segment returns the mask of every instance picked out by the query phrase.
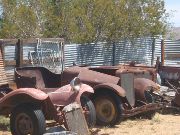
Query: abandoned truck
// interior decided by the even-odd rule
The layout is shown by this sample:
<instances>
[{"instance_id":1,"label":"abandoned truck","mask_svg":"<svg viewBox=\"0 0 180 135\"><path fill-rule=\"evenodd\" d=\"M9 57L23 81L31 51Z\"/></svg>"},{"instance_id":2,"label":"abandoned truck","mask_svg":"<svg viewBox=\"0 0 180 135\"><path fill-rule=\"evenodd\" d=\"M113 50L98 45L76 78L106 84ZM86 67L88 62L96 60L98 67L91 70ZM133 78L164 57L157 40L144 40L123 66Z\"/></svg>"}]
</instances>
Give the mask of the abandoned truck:
<instances>
[{"instance_id":1,"label":"abandoned truck","mask_svg":"<svg viewBox=\"0 0 180 135\"><path fill-rule=\"evenodd\" d=\"M154 103L153 97L151 93L159 90L159 86L151 80L143 78L138 78L134 72L123 72L117 67L99 67L95 68L74 66L66 69L60 74L54 74L45 68L41 67L24 67L15 69L15 74L16 82L18 87L28 87L32 86L36 87L33 83L31 84L33 77L26 74L28 72L38 71L42 73L42 77L46 78L45 85L53 87L60 87L68 84L73 78L78 76L82 82L87 84L94 88L94 94L90 94L88 97L93 101L96 111L97 124L102 125L113 125L117 122L124 117L128 117L147 112L152 116L155 110L160 108L159 104ZM138 71L143 74L147 72ZM39 81L38 77L36 80Z\"/></svg>"},{"instance_id":2,"label":"abandoned truck","mask_svg":"<svg viewBox=\"0 0 180 135\"><path fill-rule=\"evenodd\" d=\"M10 127L12 135L28 135L26 134L35 135L41 135L45 132L46 126L46 121L44 120L53 120L56 122L54 123L49 123L55 125L59 124L62 125L63 123L67 130L69 130L73 132L81 133L83 132L88 133L88 130L86 121L81 108L79 104L71 102L74 100L69 98L67 94L60 94L64 96L65 97L59 98L56 101L52 98L59 96L58 92L54 93L54 95L49 95L40 90L32 88L22 88L14 90L10 89L7 85L3 85L1 86L0 87L0 115L10 116ZM71 85L72 89L76 92L79 88L79 80L80 79L76 78L72 80ZM76 123L73 123L74 121L77 122L77 121L82 123L84 125L81 125L82 130L80 130L76 127ZM64 86L64 87L58 89L62 91L64 90L69 91L69 85L68 87ZM70 104L66 106L62 103L62 99L66 100L66 102ZM87 88L86 84L83 86L86 90ZM93 89L92 88L88 86L92 91ZM68 93L72 96L74 96L75 95Z\"/></svg>"}]
</instances>

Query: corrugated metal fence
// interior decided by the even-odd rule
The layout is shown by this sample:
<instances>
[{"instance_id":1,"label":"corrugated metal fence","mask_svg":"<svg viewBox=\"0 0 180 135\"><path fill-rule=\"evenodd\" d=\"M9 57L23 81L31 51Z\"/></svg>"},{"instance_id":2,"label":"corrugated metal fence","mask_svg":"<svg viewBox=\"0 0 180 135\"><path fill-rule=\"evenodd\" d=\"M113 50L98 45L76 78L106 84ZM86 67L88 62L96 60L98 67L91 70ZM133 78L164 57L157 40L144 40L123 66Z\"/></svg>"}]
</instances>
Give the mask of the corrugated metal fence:
<instances>
[{"instance_id":1,"label":"corrugated metal fence","mask_svg":"<svg viewBox=\"0 0 180 135\"><path fill-rule=\"evenodd\" d=\"M164 65L167 66L176 66L180 67L180 42L179 40L175 41L169 40L164 40L164 52L165 56ZM161 39L156 39L155 47L154 60L154 65L155 63L155 59L158 57L162 58L161 57Z\"/></svg>"},{"instance_id":2,"label":"corrugated metal fence","mask_svg":"<svg viewBox=\"0 0 180 135\"><path fill-rule=\"evenodd\" d=\"M93 66L108 65L116 65L124 63L128 63L131 61L135 61L139 63L144 63L148 65L151 65L152 59L152 51L154 44L154 38L145 38L141 39L138 39L134 41L132 46L132 42L128 41L123 41L116 43L110 43L100 42L96 44L83 44L85 45L79 44L69 44L65 45L65 66L67 67L72 66L73 62L79 65L81 65L85 64Z\"/></svg>"},{"instance_id":3,"label":"corrugated metal fence","mask_svg":"<svg viewBox=\"0 0 180 135\"><path fill-rule=\"evenodd\" d=\"M132 42L126 40L114 43L99 42L95 44L94 43L88 44L65 44L64 51L65 59L64 57L65 63L65 67L67 67L72 66L74 62L75 63L79 65L83 65L85 64L93 66L110 65L116 65L124 63L128 63L131 61L135 61L139 63L143 63L149 65L154 65L158 56L161 57L161 39L157 38L139 38ZM6 67L5 68L9 80L13 80L13 78L15 63L14 61L17 59L16 52L17 51L15 45L16 47L17 40L9 41L9 40L3 43L5 45L3 49L3 56L5 63ZM164 41L165 45L165 65L171 65L180 66L180 41L172 41L166 40ZM36 51L37 41L36 39L33 40L27 41L23 41L23 58L26 62L27 63L23 66L28 66L32 63L28 63L29 57L29 52L32 51Z\"/></svg>"},{"instance_id":4,"label":"corrugated metal fence","mask_svg":"<svg viewBox=\"0 0 180 135\"><path fill-rule=\"evenodd\" d=\"M85 45L77 44L69 44L65 45L65 67L73 66L71 65L74 63L79 65L83 65L86 64L94 66L107 65L112 65L112 61L113 55L112 51L113 47L110 45L100 42L102 43L92 44L83 44Z\"/></svg>"},{"instance_id":5,"label":"corrugated metal fence","mask_svg":"<svg viewBox=\"0 0 180 135\"><path fill-rule=\"evenodd\" d=\"M165 65L178 66L180 67L180 41L177 41L165 40Z\"/></svg>"},{"instance_id":6,"label":"corrugated metal fence","mask_svg":"<svg viewBox=\"0 0 180 135\"><path fill-rule=\"evenodd\" d=\"M116 47L116 52L115 59L116 63L114 64L118 65L116 64L128 63L132 61L136 61L138 63L143 63L149 65L151 65L152 57L152 52L154 44L154 39L152 38L140 38L142 39L138 39L132 43L133 42L126 41L120 42L115 45Z\"/></svg>"}]
</instances>

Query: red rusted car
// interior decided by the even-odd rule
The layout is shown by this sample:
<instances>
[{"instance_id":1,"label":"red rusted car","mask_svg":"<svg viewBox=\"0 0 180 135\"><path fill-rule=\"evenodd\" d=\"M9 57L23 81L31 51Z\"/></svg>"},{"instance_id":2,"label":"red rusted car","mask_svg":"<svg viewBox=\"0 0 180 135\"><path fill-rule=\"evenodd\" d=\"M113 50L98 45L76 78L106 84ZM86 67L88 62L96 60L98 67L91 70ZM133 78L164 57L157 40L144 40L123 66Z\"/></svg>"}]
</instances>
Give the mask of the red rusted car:
<instances>
[{"instance_id":1,"label":"red rusted car","mask_svg":"<svg viewBox=\"0 0 180 135\"><path fill-rule=\"evenodd\" d=\"M95 125L96 119L95 109L93 104L91 100L87 97L90 97L88 96L94 93L94 90L88 85L81 83L79 79L78 84L75 84L76 87L73 89L76 91L73 91L72 86L70 86L71 81L65 85L61 85L60 80L61 82L61 75L57 74L55 74L44 68L28 67L24 67L26 68L19 68L15 69L15 79L17 87L18 88L35 88L40 90L48 94L52 102L56 105L60 104L65 106L72 102L76 102L82 105L83 108L86 113L87 111L87 120L88 124L90 127L94 125ZM76 83L78 79L79 78L76 78Z\"/></svg>"},{"instance_id":2,"label":"red rusted car","mask_svg":"<svg viewBox=\"0 0 180 135\"><path fill-rule=\"evenodd\" d=\"M157 83L162 86L162 90L165 85L166 87L167 85L168 89L161 91L160 91L155 94L153 93L154 98L155 102L156 100L163 103L165 106L164 107L172 108L172 109L174 108L178 110L179 110L180 104L180 67L170 66L164 66L159 60L159 58L157 58L156 65L154 66L149 66L142 64L136 64L133 62L129 64L125 64L117 66L118 67L125 70L122 71L130 72L128 71L134 72L137 77L146 78L147 78ZM174 94L175 92L175 96L170 97L166 94L169 92L171 92L171 96L173 91ZM141 72L140 73L139 71L141 70ZM139 73L136 72L138 71L139 72ZM164 103L166 103L168 104L164 104Z\"/></svg>"},{"instance_id":3,"label":"red rusted car","mask_svg":"<svg viewBox=\"0 0 180 135\"><path fill-rule=\"evenodd\" d=\"M180 71L180 67L167 66L163 66L161 62L160 63L159 58L157 58L156 65L154 66L149 66L142 64L135 64L135 62L131 62L130 64L124 64L116 66L117 67L121 69L126 72L133 72L136 77L146 78L151 80L159 84L161 88L160 88L161 90L154 93L152 93L152 94L154 101L163 104L163 109L171 109L175 110L180 111ZM164 92L164 86L167 86Z\"/></svg>"},{"instance_id":4,"label":"red rusted car","mask_svg":"<svg viewBox=\"0 0 180 135\"><path fill-rule=\"evenodd\" d=\"M42 67L30 67L18 68L15 70L15 74L16 82L18 87L36 87L35 82L38 78L33 80L32 75L34 71L38 71L42 73L40 78L44 78L44 83L46 87L52 87L57 88L68 84L73 78L78 76L82 82L87 84L94 88L95 93L88 96L93 102L96 110L97 124L102 125L113 125L117 122L123 117L128 117L133 116L137 114L148 112L151 117L155 110L160 108L159 104L154 103L153 97L151 93L159 90L159 86L150 79L140 78L141 75L152 77L152 73L142 70L127 70L123 68L113 66L105 67L93 67L95 68L87 67L81 67L75 66L66 69L60 74L53 74L48 70Z\"/></svg>"},{"instance_id":5,"label":"red rusted car","mask_svg":"<svg viewBox=\"0 0 180 135\"><path fill-rule=\"evenodd\" d=\"M69 104L76 102L83 105L84 107L84 112L89 124L93 125L95 121L95 111L94 107L92 103L89 99L85 97L81 97L82 93L93 93L93 89L90 86L80 83L78 78L74 78L76 79L72 80L70 85L67 85L61 88L59 88L55 91L47 94L41 90L33 88L22 88L15 90L13 90L7 87L1 87L0 90L0 115L10 116L10 128L13 135L24 135L28 134L33 135L41 135L45 132L46 124L45 120L53 120L61 125L64 124L67 129L69 125L68 125L66 117L64 112L63 111L64 108ZM79 106L75 105L73 110L72 111L77 109L78 107ZM81 118L79 113L77 118ZM70 123L71 127L73 122Z\"/></svg>"}]
</instances>

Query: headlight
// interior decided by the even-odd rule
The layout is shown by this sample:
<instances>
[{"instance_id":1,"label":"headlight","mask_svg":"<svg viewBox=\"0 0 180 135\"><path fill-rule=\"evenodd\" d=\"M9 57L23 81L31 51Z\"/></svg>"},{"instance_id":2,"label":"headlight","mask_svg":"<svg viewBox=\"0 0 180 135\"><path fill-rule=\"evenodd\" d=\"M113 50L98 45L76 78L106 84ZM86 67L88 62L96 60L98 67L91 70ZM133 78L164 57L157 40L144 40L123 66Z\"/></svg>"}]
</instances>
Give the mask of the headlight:
<instances>
[{"instance_id":1,"label":"headlight","mask_svg":"<svg viewBox=\"0 0 180 135\"><path fill-rule=\"evenodd\" d=\"M161 83L161 78L159 74L157 73L156 77L157 75L156 83L160 85L161 85L162 81Z\"/></svg>"},{"instance_id":2,"label":"headlight","mask_svg":"<svg viewBox=\"0 0 180 135\"><path fill-rule=\"evenodd\" d=\"M73 91L79 92L77 91L79 91L81 86L81 82L79 78L77 77L75 77L70 83L71 88L72 86Z\"/></svg>"}]
</instances>

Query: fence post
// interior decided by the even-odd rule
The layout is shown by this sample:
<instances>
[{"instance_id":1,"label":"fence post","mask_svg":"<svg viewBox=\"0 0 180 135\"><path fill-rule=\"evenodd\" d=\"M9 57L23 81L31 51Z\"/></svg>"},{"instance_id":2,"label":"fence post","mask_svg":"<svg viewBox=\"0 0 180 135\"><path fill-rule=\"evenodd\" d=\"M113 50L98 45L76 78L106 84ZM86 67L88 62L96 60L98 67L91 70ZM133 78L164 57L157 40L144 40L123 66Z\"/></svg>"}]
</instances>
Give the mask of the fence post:
<instances>
[{"instance_id":1,"label":"fence post","mask_svg":"<svg viewBox=\"0 0 180 135\"><path fill-rule=\"evenodd\" d=\"M1 39L0 42L0 49L3 60L4 62L4 50L3 39Z\"/></svg>"},{"instance_id":2,"label":"fence post","mask_svg":"<svg viewBox=\"0 0 180 135\"><path fill-rule=\"evenodd\" d=\"M116 58L116 45L114 41L113 44L113 55L112 53L113 57L112 65L115 66Z\"/></svg>"},{"instance_id":3,"label":"fence post","mask_svg":"<svg viewBox=\"0 0 180 135\"><path fill-rule=\"evenodd\" d=\"M164 65L165 55L165 48L164 39L162 39L161 42L161 65L163 66Z\"/></svg>"},{"instance_id":4,"label":"fence post","mask_svg":"<svg viewBox=\"0 0 180 135\"><path fill-rule=\"evenodd\" d=\"M155 45L156 41L155 43L156 39L154 38L153 37L152 48L152 52L151 65L152 66L154 62L154 57L155 49Z\"/></svg>"},{"instance_id":5,"label":"fence post","mask_svg":"<svg viewBox=\"0 0 180 135\"><path fill-rule=\"evenodd\" d=\"M23 64L23 40L19 39L18 38L18 42L16 44L16 67L21 67Z\"/></svg>"}]
</instances>

